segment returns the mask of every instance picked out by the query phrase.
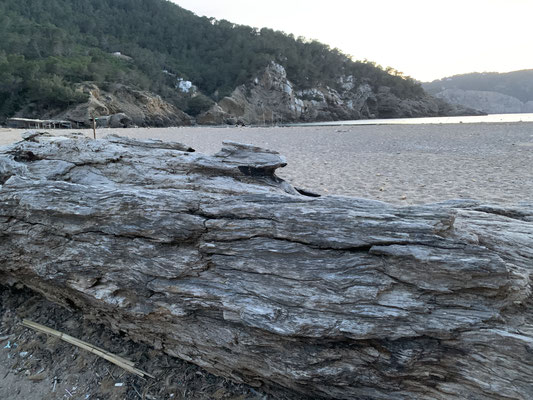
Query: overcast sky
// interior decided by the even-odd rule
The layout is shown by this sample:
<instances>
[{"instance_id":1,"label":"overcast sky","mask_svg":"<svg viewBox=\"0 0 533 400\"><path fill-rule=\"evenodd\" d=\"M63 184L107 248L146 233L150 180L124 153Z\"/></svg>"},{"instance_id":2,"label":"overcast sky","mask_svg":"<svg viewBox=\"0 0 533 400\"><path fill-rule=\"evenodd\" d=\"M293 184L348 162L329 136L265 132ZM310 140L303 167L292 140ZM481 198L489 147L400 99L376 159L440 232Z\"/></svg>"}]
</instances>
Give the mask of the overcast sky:
<instances>
[{"instance_id":1,"label":"overcast sky","mask_svg":"<svg viewBox=\"0 0 533 400\"><path fill-rule=\"evenodd\" d=\"M431 80L462 73L491 71L502 72L523 69L533 69L533 0L319 0L262 0L171 0L179 5L198 14L256 27L267 27L317 40L337 48L359 60L366 59L376 62L384 67L391 66L421 81Z\"/></svg>"}]
</instances>

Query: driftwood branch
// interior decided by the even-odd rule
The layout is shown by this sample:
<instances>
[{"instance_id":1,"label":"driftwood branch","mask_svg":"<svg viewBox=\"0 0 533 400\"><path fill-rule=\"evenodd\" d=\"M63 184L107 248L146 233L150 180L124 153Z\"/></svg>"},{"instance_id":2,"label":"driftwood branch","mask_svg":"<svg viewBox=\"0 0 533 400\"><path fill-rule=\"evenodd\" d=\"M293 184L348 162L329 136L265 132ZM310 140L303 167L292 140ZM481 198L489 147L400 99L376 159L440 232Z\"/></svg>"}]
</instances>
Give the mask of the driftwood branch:
<instances>
[{"instance_id":1,"label":"driftwood branch","mask_svg":"<svg viewBox=\"0 0 533 400\"><path fill-rule=\"evenodd\" d=\"M155 377L135 367L135 363L132 361L118 356L98 347L78 339L59 331L52 329L48 327L26 319L24 319L22 324L27 327L42 333L59 338L59 339L98 356L120 367L128 372L139 376L143 378L146 376L153 378Z\"/></svg>"},{"instance_id":2,"label":"driftwood branch","mask_svg":"<svg viewBox=\"0 0 533 400\"><path fill-rule=\"evenodd\" d=\"M533 206L525 204L515 207L488 205L469 200L422 206L398 207L375 201L341 197L309 197L274 175L286 162L278 153L230 142L215 156L198 154L186 146L155 141L137 141L116 137L100 140L29 135L25 141L0 149L0 277L5 282L21 282L60 304L78 308L87 315L167 353L195 363L219 375L253 385L281 385L310 395L344 399L451 399L531 398L533 394L533 323L531 281L533 269Z\"/></svg>"}]
</instances>

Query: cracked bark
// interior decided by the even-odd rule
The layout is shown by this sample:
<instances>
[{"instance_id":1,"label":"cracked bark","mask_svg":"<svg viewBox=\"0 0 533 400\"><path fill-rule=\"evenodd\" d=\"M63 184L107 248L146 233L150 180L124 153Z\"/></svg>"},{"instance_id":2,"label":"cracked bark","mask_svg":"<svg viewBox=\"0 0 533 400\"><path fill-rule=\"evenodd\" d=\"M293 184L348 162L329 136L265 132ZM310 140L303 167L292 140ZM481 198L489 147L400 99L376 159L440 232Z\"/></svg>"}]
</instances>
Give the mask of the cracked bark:
<instances>
[{"instance_id":1,"label":"cracked bark","mask_svg":"<svg viewBox=\"0 0 533 400\"><path fill-rule=\"evenodd\" d=\"M275 176L275 170L287 163L278 153L230 142L215 156L202 155L181 144L110 137L106 139L58 138L29 134L25 141L0 149L0 275L3 283L21 282L58 303L78 307L82 313L155 347L236 381L264 387L284 386L310 395L344 399L532 398L533 392L533 326L531 283L533 264L533 207L526 204L514 207L487 205L473 201L458 201L422 206L398 207L375 201L342 197L310 197Z\"/></svg>"}]
</instances>

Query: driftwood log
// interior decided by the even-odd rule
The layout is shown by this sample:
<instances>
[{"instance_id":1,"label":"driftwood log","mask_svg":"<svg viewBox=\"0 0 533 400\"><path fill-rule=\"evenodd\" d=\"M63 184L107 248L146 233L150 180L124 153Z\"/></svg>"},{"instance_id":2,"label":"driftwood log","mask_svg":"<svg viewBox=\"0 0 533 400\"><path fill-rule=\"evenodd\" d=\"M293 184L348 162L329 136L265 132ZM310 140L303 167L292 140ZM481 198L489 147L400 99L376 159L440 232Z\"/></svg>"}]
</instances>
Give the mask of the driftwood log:
<instances>
[{"instance_id":1,"label":"driftwood log","mask_svg":"<svg viewBox=\"0 0 533 400\"><path fill-rule=\"evenodd\" d=\"M526 204L514 207L492 206L473 201L457 201L421 206L399 207L375 201L343 197L314 197L277 178L274 172L286 162L277 152L229 142L214 156L198 154L181 144L110 137L100 140L27 134L22 142L0 149L0 277L4 283L20 282L61 304L77 308L87 315L167 353L195 363L216 374L253 385L282 386L313 396L343 399L533 399L533 310L532 306L533 246L533 206Z\"/></svg>"}]
</instances>

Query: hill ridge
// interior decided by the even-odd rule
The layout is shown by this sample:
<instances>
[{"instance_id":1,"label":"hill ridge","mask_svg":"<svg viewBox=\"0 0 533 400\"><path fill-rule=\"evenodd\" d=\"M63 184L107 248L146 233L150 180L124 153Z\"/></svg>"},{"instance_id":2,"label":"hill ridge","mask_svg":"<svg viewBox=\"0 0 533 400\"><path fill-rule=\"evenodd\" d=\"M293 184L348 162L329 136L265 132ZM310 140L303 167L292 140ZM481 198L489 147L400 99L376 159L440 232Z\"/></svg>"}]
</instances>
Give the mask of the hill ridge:
<instances>
[{"instance_id":1,"label":"hill ridge","mask_svg":"<svg viewBox=\"0 0 533 400\"><path fill-rule=\"evenodd\" d=\"M322 86L341 91L340 77L354 76L354 87L369 85L375 94L384 86L398 99L424 100L427 96L418 82L392 69L386 71L370 62L355 61L338 50L313 40L309 41L266 28L258 29L221 20L198 16L166 0L51 0L37 3L31 0L4 0L0 5L0 80L0 121L23 111L25 116L61 113L73 105L86 103L89 99L86 93L75 88L82 82L91 82L104 91L114 84L126 85L133 89L153 92L171 105L195 117L234 92L235 88L248 83L272 62L282 65L289 79L298 90L307 90ZM192 92L180 90L180 82L186 81L198 89Z\"/></svg>"}]
</instances>

